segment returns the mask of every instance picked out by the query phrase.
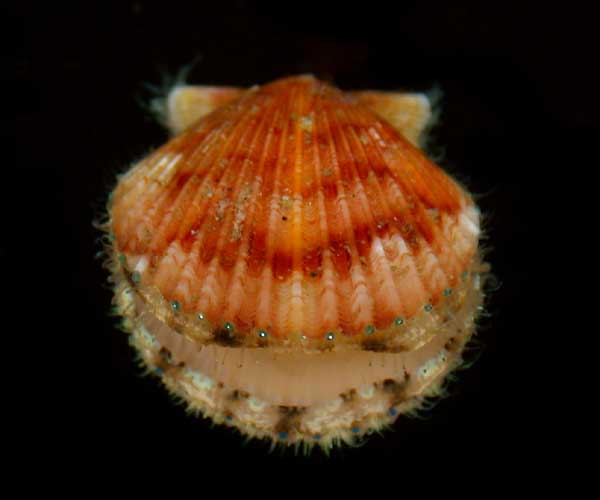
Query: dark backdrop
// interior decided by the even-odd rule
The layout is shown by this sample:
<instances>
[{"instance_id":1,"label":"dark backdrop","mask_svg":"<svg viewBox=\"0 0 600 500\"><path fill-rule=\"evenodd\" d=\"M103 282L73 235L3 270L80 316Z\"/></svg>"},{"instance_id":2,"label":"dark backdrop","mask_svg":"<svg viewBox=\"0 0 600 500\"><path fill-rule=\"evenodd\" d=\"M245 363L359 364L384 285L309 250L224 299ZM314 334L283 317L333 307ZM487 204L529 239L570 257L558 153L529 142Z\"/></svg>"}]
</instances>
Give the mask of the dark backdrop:
<instances>
[{"instance_id":1,"label":"dark backdrop","mask_svg":"<svg viewBox=\"0 0 600 500\"><path fill-rule=\"evenodd\" d=\"M366 466L375 475L387 461L402 471L454 466L525 473L532 458L552 445L538 434L544 423L537 420L539 374L533 374L530 340L540 335L537 320L543 306L533 275L547 256L537 231L548 217L547 206L565 201L554 190L553 179L572 168L578 140L592 141L598 131L596 121L598 80L594 70L593 14L571 6L553 7L521 2L446 2L405 2L393 8L381 2L340 3L298 2L284 8L285 2L131 2L34 5L26 2L10 8L8 20L17 28L16 92L6 99L17 107L14 129L7 126L8 138L13 132L17 167L9 173L2 197L9 229L17 235L3 241L0 254L8 271L18 271L14 295L28 306L20 328L29 344L53 366L37 376L36 407L31 420L45 437L64 444L70 457L83 462L106 455L105 471L182 461L207 471L210 464L229 471L283 464L292 468L307 463L342 465L349 474ZM478 337L482 344L478 361L451 388L454 395L440 402L425 420L398 420L394 431L370 438L362 448L337 450L329 460L318 452L308 459L280 452L269 454L267 446L256 442L243 447L236 433L186 416L154 379L140 377L124 334L115 329L116 320L108 315L111 296L100 261L94 258L99 234L92 226L119 171L166 139L165 133L143 106L153 95L147 84L160 88L166 78L194 60L188 81L201 84L252 85L290 74L311 72L344 88L443 90L441 122L433 131L434 149L444 152L441 164L467 182L487 217L489 260L501 286L490 298L489 312ZM25 266L12 264L23 257Z\"/></svg>"}]
</instances>

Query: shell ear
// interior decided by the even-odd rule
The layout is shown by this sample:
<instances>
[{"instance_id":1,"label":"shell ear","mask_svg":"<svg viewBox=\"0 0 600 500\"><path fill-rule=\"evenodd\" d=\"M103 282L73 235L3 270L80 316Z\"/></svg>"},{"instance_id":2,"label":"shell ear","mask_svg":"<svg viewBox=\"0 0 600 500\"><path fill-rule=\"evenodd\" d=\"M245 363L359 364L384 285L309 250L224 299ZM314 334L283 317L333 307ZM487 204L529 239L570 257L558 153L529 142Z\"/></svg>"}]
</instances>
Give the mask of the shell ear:
<instances>
[{"instance_id":1,"label":"shell ear","mask_svg":"<svg viewBox=\"0 0 600 500\"><path fill-rule=\"evenodd\" d=\"M171 89L167 97L166 122L169 131L174 135L179 134L205 115L239 97L242 93L243 89L232 87L200 86L195 86L177 85Z\"/></svg>"},{"instance_id":2,"label":"shell ear","mask_svg":"<svg viewBox=\"0 0 600 500\"><path fill-rule=\"evenodd\" d=\"M416 146L420 146L424 141L423 133L431 124L433 114L430 101L425 94L417 93L402 93L371 91L357 91L351 93L361 102L369 107L386 120L408 140ZM176 85L169 93L167 99L166 120L169 131L174 135L179 134L205 115L237 98L243 93L244 89L232 87L200 86Z\"/></svg>"},{"instance_id":3,"label":"shell ear","mask_svg":"<svg viewBox=\"0 0 600 500\"><path fill-rule=\"evenodd\" d=\"M423 131L431 125L432 117L432 106L427 96L420 93L402 93L371 91L356 91L351 93L362 103L366 105L387 121L407 139L416 146L422 146L425 139Z\"/></svg>"}]
</instances>

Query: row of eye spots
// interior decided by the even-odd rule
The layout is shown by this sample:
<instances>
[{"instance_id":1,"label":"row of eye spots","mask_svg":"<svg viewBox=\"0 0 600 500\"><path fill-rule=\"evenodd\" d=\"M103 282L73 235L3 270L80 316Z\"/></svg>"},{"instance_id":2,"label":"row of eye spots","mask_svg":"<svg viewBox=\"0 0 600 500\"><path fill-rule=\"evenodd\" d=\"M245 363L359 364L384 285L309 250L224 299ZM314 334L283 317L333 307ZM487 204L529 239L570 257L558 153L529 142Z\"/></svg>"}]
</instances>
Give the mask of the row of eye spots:
<instances>
[{"instance_id":1,"label":"row of eye spots","mask_svg":"<svg viewBox=\"0 0 600 500\"><path fill-rule=\"evenodd\" d=\"M234 340L235 326L232 322L226 322L220 327L216 328L214 334L220 337L224 344L228 344ZM134 286L141 282L141 276L138 271L128 272L125 268L126 259L125 255L121 254L119 260L126 275ZM182 311L182 304L177 300L171 300L170 305L171 309L176 313ZM364 336L372 336L377 330L374 325L368 325L363 329ZM264 329L259 329L255 334L263 341L269 337L269 332ZM331 331L324 333L324 339L329 342L335 341L336 337L336 332ZM393 326L400 327L406 324L405 318L398 316L393 321ZM423 306L424 312L431 312L434 307L432 303L428 303ZM451 296L453 292L452 288L447 288L442 292L445 297ZM207 318L203 312L198 312L196 316L198 320L203 321ZM469 275L468 271L464 271L461 275L462 280L465 281ZM304 341L308 340L307 335L300 335L300 340ZM374 346L374 351L380 346Z\"/></svg>"},{"instance_id":2,"label":"row of eye spots","mask_svg":"<svg viewBox=\"0 0 600 500\"><path fill-rule=\"evenodd\" d=\"M235 328L232 322L226 322L223 327L215 330L215 336L220 336L220 340L225 344L229 342L235 342L235 338L233 336ZM385 344L374 343L372 344L365 343L365 349L374 351L381 350L385 350ZM370 325L365 328L364 332L366 336L374 334L376 330L374 326ZM394 325L399 327L405 324L405 320L401 317L397 317L394 322ZM265 340L268 336L268 332L262 329L258 331L258 337ZM335 340L335 332L328 332L325 336L326 340L331 341ZM178 311L181 307L178 301L173 301L172 306L173 310ZM451 339L446 346L446 350L453 351L455 346L451 346L451 345L455 339ZM204 313L198 313L197 318L202 321L206 319ZM429 304L424 307L425 312L429 312L434 308ZM301 335L300 339L306 342L307 338L306 335ZM225 336L223 338L223 334L230 335L229 339Z\"/></svg>"},{"instance_id":3,"label":"row of eye spots","mask_svg":"<svg viewBox=\"0 0 600 500\"><path fill-rule=\"evenodd\" d=\"M223 330L229 334L233 335L235 331L235 325L231 322L225 322L221 328L217 328L216 331L218 332ZM373 325L367 325L363 331L364 335L369 336L373 335L376 331L376 327ZM405 325L406 321L404 318L399 316L394 319L393 324L394 326L399 327ZM330 331L324 334L325 341L334 341L336 337L336 332ZM170 304L173 311L177 312L181 310L181 303L174 299ZM261 339L265 339L269 336L269 332L264 329L259 329L256 334ZM430 302L423 307L424 312L431 312L434 307ZM206 318L203 312L197 313L197 318L201 321L206 320ZM452 289L448 288L443 291L444 296L449 297L452 293ZM303 341L309 340L307 336L301 334L300 339Z\"/></svg>"},{"instance_id":4,"label":"row of eye spots","mask_svg":"<svg viewBox=\"0 0 600 500\"><path fill-rule=\"evenodd\" d=\"M216 330L216 332L221 334L226 333L230 335L234 333L235 328L233 324L229 322L226 322L221 330ZM365 349L374 351L381 350L385 350L385 344L376 342L372 344L366 343L364 345ZM457 349L459 345L456 345L456 339L452 338L446 343L445 347L447 351L453 351ZM369 326L364 330L367 336L375 333L375 327ZM267 330L259 330L258 335L261 339L265 339L268 335ZM394 321L395 326L400 326L404 325L404 319L400 317ZM329 332L326 336L327 340L331 341L335 339L335 335L333 332ZM204 313L198 313L197 318L202 321L206 319ZM178 303L173 309L177 311L180 307ZM307 340L306 336L301 336L301 340ZM429 307L424 310L431 310ZM228 339L221 339L225 341Z\"/></svg>"}]
</instances>

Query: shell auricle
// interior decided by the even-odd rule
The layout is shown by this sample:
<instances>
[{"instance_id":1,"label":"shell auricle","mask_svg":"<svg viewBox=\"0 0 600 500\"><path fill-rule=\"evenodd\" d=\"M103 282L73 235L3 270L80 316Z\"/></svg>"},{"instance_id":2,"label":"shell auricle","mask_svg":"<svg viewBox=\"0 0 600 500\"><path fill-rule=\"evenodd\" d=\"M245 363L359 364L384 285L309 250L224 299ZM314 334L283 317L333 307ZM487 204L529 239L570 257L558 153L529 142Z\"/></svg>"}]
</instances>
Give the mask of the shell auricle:
<instances>
[{"instance_id":1,"label":"shell auricle","mask_svg":"<svg viewBox=\"0 0 600 500\"><path fill-rule=\"evenodd\" d=\"M420 136L432 113L424 95L375 92L343 92L310 76L298 76L251 88L175 87L166 100L167 122L175 137L136 164L120 178L108 205L109 255L116 302L130 338L146 366L194 410L253 437L269 438L275 443L329 447L337 443L348 442L393 423L399 415L420 408L425 398L441 394L444 377L461 363L461 352L472 334L483 299L481 283L486 271L478 246L480 234L479 212L468 192L428 159L419 147Z\"/></svg>"}]
</instances>

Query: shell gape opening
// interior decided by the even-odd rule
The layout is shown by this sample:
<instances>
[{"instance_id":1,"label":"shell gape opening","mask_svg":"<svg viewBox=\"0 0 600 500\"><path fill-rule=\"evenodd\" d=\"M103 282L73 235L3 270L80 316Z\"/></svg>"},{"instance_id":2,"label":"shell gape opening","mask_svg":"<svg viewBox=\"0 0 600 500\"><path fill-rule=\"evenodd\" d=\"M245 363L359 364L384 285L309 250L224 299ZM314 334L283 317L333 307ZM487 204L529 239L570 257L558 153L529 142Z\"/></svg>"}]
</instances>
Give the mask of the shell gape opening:
<instances>
[{"instance_id":1,"label":"shell gape opening","mask_svg":"<svg viewBox=\"0 0 600 500\"><path fill-rule=\"evenodd\" d=\"M392 379L402 384L412 372L416 377L411 389L416 395L431 381L426 377L418 377L419 369L433 359L439 358L440 362L436 369L444 371L455 357L455 353L448 351L444 347L456 332L448 331L414 352L402 353L382 353L363 351L305 353L290 351L286 352L267 348L234 348L211 345L198 348L193 342L174 332L149 314L142 314L140 318L144 327L171 356L170 361L175 365L182 363L186 368L201 373L231 389L250 394L272 405L299 406L305 407L327 402L349 391L359 391L387 379Z\"/></svg>"}]
</instances>

